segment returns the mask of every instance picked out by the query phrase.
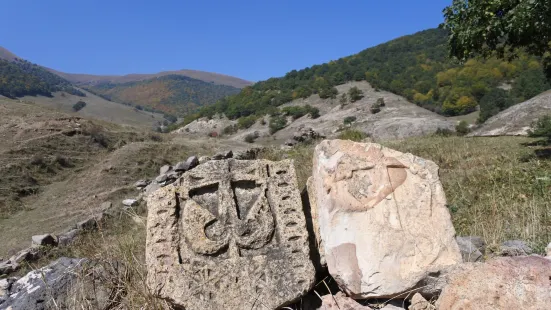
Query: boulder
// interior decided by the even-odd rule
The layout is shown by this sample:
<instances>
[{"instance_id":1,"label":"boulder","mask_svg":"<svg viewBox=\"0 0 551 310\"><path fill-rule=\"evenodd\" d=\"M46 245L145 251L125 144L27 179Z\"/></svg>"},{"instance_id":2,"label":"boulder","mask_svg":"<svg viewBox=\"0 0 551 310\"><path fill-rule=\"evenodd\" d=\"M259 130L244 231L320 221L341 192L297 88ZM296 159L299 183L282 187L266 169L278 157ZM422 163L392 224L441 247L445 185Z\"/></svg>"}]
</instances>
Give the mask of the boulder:
<instances>
[{"instance_id":1,"label":"boulder","mask_svg":"<svg viewBox=\"0 0 551 310\"><path fill-rule=\"evenodd\" d=\"M499 257L483 263L472 264L470 268L453 276L450 282L444 289L437 303L438 309L444 310L453 309L472 310L527 309L548 309L551 304L550 282L551 276L551 260L536 256L527 256L523 257Z\"/></svg>"},{"instance_id":2,"label":"boulder","mask_svg":"<svg viewBox=\"0 0 551 310\"><path fill-rule=\"evenodd\" d=\"M9 259L8 261L4 261L0 262L0 275L6 275L18 270L19 269L19 265L17 263L11 262Z\"/></svg>"},{"instance_id":3,"label":"boulder","mask_svg":"<svg viewBox=\"0 0 551 310\"><path fill-rule=\"evenodd\" d=\"M203 164L211 160L211 158L207 156L203 156L199 158L199 164Z\"/></svg>"},{"instance_id":4,"label":"boulder","mask_svg":"<svg viewBox=\"0 0 551 310\"><path fill-rule=\"evenodd\" d=\"M156 177L155 181L160 184L165 182L166 180L167 182L168 176L167 174L163 174Z\"/></svg>"},{"instance_id":5,"label":"boulder","mask_svg":"<svg viewBox=\"0 0 551 310\"><path fill-rule=\"evenodd\" d=\"M174 171L180 172L184 172L189 170L192 169L199 164L199 159L195 156L191 156L184 162L180 162L174 167Z\"/></svg>"},{"instance_id":6,"label":"boulder","mask_svg":"<svg viewBox=\"0 0 551 310\"><path fill-rule=\"evenodd\" d=\"M146 197L148 196L160 188L162 186L157 183L150 183L144 190L144 197Z\"/></svg>"},{"instance_id":7,"label":"boulder","mask_svg":"<svg viewBox=\"0 0 551 310\"><path fill-rule=\"evenodd\" d=\"M122 201L122 204L127 207L133 207L138 205L139 204L138 200L134 199L126 199Z\"/></svg>"},{"instance_id":8,"label":"boulder","mask_svg":"<svg viewBox=\"0 0 551 310\"><path fill-rule=\"evenodd\" d=\"M417 293L412 297L410 307L409 305L408 310L436 310L436 307L426 300L421 294Z\"/></svg>"},{"instance_id":9,"label":"boulder","mask_svg":"<svg viewBox=\"0 0 551 310\"><path fill-rule=\"evenodd\" d=\"M168 173L171 169L172 171L172 166L169 165L166 165L162 166L159 170L159 175L162 175Z\"/></svg>"},{"instance_id":10,"label":"boulder","mask_svg":"<svg viewBox=\"0 0 551 310\"><path fill-rule=\"evenodd\" d=\"M155 192L147 198L148 213L146 250L147 284L155 295L170 302L174 308L197 309L275 309L298 299L311 289L315 280L315 271L310 256L309 237L292 161L273 162L264 160L246 161L227 159L207 162L182 175L178 185L169 185Z\"/></svg>"},{"instance_id":11,"label":"boulder","mask_svg":"<svg viewBox=\"0 0 551 310\"><path fill-rule=\"evenodd\" d=\"M503 242L500 246L496 254L499 256L523 256L532 254L533 252L530 246L525 242L521 240L509 240Z\"/></svg>"},{"instance_id":12,"label":"boulder","mask_svg":"<svg viewBox=\"0 0 551 310\"><path fill-rule=\"evenodd\" d=\"M62 234L58 236L58 244L61 246L67 246L71 244L76 238L78 236L79 230L77 229L73 229L69 231Z\"/></svg>"},{"instance_id":13,"label":"boulder","mask_svg":"<svg viewBox=\"0 0 551 310\"><path fill-rule=\"evenodd\" d=\"M308 184L314 230L322 261L326 262L329 272L344 292L356 299L393 297L410 290L430 274L436 273L448 266L460 263L462 259L455 237L455 233L447 207L445 195L438 177L438 167L433 162L408 154L404 154L373 143L361 143L339 140L325 140L315 147L313 163L313 174Z\"/></svg>"},{"instance_id":14,"label":"boulder","mask_svg":"<svg viewBox=\"0 0 551 310\"><path fill-rule=\"evenodd\" d=\"M147 186L150 182L147 180L145 180L141 179L143 180L138 180L134 185L137 189L141 189Z\"/></svg>"},{"instance_id":15,"label":"boulder","mask_svg":"<svg viewBox=\"0 0 551 310\"><path fill-rule=\"evenodd\" d=\"M111 208L112 208L112 202L108 201L104 202L100 205L100 209L102 213L103 212Z\"/></svg>"},{"instance_id":16,"label":"boulder","mask_svg":"<svg viewBox=\"0 0 551 310\"><path fill-rule=\"evenodd\" d=\"M217 160L228 159L233 157L233 151L231 150L227 151L226 151L215 154L212 158L213 160Z\"/></svg>"},{"instance_id":17,"label":"boulder","mask_svg":"<svg viewBox=\"0 0 551 310\"><path fill-rule=\"evenodd\" d=\"M483 250L484 246L481 246L480 239L484 245L484 241L479 237L473 237L469 236L463 237L457 236L456 240L459 246L464 263L465 262L475 262L483 260L483 254L481 250Z\"/></svg>"},{"instance_id":18,"label":"boulder","mask_svg":"<svg viewBox=\"0 0 551 310\"><path fill-rule=\"evenodd\" d=\"M90 218L77 223L76 228L77 230L90 231L95 230L97 227L97 222L96 217L92 217Z\"/></svg>"},{"instance_id":19,"label":"boulder","mask_svg":"<svg viewBox=\"0 0 551 310\"><path fill-rule=\"evenodd\" d=\"M10 285L4 300L0 299L0 308L18 310L18 309L33 310L56 309L68 309L56 301L63 295L66 294L72 282L75 278L79 267L83 260L81 259L61 258L45 267L30 272Z\"/></svg>"},{"instance_id":20,"label":"boulder","mask_svg":"<svg viewBox=\"0 0 551 310\"><path fill-rule=\"evenodd\" d=\"M32 236L32 243L33 245L44 246L56 246L57 244L57 238L53 236L50 234L44 234L42 235L36 235Z\"/></svg>"},{"instance_id":21,"label":"boulder","mask_svg":"<svg viewBox=\"0 0 551 310\"><path fill-rule=\"evenodd\" d=\"M325 295L321 297L322 304L319 310L345 310L343 309L350 310L373 310L368 306L362 305L353 299L348 297L341 292L339 292L335 295Z\"/></svg>"}]
</instances>

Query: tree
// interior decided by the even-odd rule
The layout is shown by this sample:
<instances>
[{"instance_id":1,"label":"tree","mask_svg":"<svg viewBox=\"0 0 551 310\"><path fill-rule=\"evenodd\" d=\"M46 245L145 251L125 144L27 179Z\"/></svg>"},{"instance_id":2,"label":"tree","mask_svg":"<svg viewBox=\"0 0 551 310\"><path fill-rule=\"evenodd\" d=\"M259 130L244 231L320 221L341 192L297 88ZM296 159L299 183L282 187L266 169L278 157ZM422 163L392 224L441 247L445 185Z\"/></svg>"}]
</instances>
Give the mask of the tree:
<instances>
[{"instance_id":1,"label":"tree","mask_svg":"<svg viewBox=\"0 0 551 310\"><path fill-rule=\"evenodd\" d=\"M82 109L86 106L86 102L85 102L81 100L79 101L73 105L72 109L76 112L80 111Z\"/></svg>"},{"instance_id":2,"label":"tree","mask_svg":"<svg viewBox=\"0 0 551 310\"><path fill-rule=\"evenodd\" d=\"M480 103L480 114L477 121L480 123L484 122L489 118L495 115L511 106L513 102L510 97L508 92L502 89L496 88L490 91L481 98Z\"/></svg>"},{"instance_id":3,"label":"tree","mask_svg":"<svg viewBox=\"0 0 551 310\"><path fill-rule=\"evenodd\" d=\"M531 129L528 134L533 137L542 137L546 138L549 143L551 143L551 115L544 115L532 124Z\"/></svg>"},{"instance_id":4,"label":"tree","mask_svg":"<svg viewBox=\"0 0 551 310\"><path fill-rule=\"evenodd\" d=\"M350 88L348 92L349 97L351 102L355 102L363 98L363 93L361 90L354 86L355 87Z\"/></svg>"},{"instance_id":5,"label":"tree","mask_svg":"<svg viewBox=\"0 0 551 310\"><path fill-rule=\"evenodd\" d=\"M496 55L501 58L515 56L519 48L524 48L531 54L539 56L545 56L546 60L548 77L551 77L551 56L549 52L551 41L551 1L547 0L453 0L452 4L443 11L445 19L443 28L450 32L449 41L449 54L462 60L478 55L486 57Z\"/></svg>"}]
</instances>

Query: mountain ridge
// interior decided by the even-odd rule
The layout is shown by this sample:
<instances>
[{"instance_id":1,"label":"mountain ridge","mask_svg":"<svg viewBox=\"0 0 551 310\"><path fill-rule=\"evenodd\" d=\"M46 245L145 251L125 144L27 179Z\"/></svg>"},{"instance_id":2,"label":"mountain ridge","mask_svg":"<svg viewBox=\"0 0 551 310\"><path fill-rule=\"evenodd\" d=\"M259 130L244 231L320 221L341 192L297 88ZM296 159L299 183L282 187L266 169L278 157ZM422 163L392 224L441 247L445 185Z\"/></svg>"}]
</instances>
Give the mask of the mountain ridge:
<instances>
[{"instance_id":1,"label":"mountain ridge","mask_svg":"<svg viewBox=\"0 0 551 310\"><path fill-rule=\"evenodd\" d=\"M155 73L133 73L122 75L98 75L82 73L69 73L42 66L41 67L67 80L72 83L82 86L86 85L91 86L103 83L115 83L113 84L141 81L157 77L172 75L180 75L203 81L209 83L231 86L237 88L243 88L253 84L253 82L239 78L224 74L197 70L187 69L162 71ZM4 47L0 46L0 59L11 61L22 58L18 56Z\"/></svg>"}]
</instances>

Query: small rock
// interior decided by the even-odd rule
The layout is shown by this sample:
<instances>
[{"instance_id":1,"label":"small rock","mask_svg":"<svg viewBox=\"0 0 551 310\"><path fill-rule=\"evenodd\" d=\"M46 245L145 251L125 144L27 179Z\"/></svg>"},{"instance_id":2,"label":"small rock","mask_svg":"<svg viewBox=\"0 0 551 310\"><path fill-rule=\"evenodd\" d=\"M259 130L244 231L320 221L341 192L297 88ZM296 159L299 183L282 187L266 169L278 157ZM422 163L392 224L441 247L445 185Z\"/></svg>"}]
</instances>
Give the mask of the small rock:
<instances>
[{"instance_id":1,"label":"small rock","mask_svg":"<svg viewBox=\"0 0 551 310\"><path fill-rule=\"evenodd\" d=\"M32 243L33 245L46 246L56 246L57 244L57 238L49 234L45 234L41 235L38 235L32 236Z\"/></svg>"},{"instance_id":2,"label":"small rock","mask_svg":"<svg viewBox=\"0 0 551 310\"><path fill-rule=\"evenodd\" d=\"M389 304L386 305L382 308L379 310L405 310L404 308Z\"/></svg>"},{"instance_id":3,"label":"small rock","mask_svg":"<svg viewBox=\"0 0 551 310\"><path fill-rule=\"evenodd\" d=\"M521 240L509 240L502 243L497 253L498 256L523 256L532 254L533 252L529 245L525 242Z\"/></svg>"},{"instance_id":4,"label":"small rock","mask_svg":"<svg viewBox=\"0 0 551 310\"><path fill-rule=\"evenodd\" d=\"M173 167L174 171L181 172L185 172L187 170L185 164L185 162L179 162Z\"/></svg>"},{"instance_id":5,"label":"small rock","mask_svg":"<svg viewBox=\"0 0 551 310\"><path fill-rule=\"evenodd\" d=\"M160 183L164 183L168 178L167 174L161 174L163 175L159 175L155 180L156 182L160 184Z\"/></svg>"},{"instance_id":6,"label":"small rock","mask_svg":"<svg viewBox=\"0 0 551 310\"><path fill-rule=\"evenodd\" d=\"M173 168L169 165L165 165L160 168L159 173L161 175L165 174L171 170Z\"/></svg>"},{"instance_id":7,"label":"small rock","mask_svg":"<svg viewBox=\"0 0 551 310\"><path fill-rule=\"evenodd\" d=\"M73 229L69 231L62 234L58 236L58 244L61 246L67 246L72 243L77 236L79 232L79 230L77 229Z\"/></svg>"},{"instance_id":8,"label":"small rock","mask_svg":"<svg viewBox=\"0 0 551 310\"><path fill-rule=\"evenodd\" d=\"M423 298L421 294L417 293L416 293L411 300L411 304L408 308L408 310L436 310L436 307L429 302L424 298Z\"/></svg>"},{"instance_id":9,"label":"small rock","mask_svg":"<svg viewBox=\"0 0 551 310\"><path fill-rule=\"evenodd\" d=\"M5 262L0 262L0 275L4 275L9 274L18 270L19 268L19 264L9 261L3 261Z\"/></svg>"},{"instance_id":10,"label":"small rock","mask_svg":"<svg viewBox=\"0 0 551 310\"><path fill-rule=\"evenodd\" d=\"M228 159L233 157L233 151L231 150L223 152L222 152L215 154L212 158L213 160L217 160Z\"/></svg>"},{"instance_id":11,"label":"small rock","mask_svg":"<svg viewBox=\"0 0 551 310\"><path fill-rule=\"evenodd\" d=\"M137 181L134 185L136 188L141 189L147 186L150 182L147 180L141 180Z\"/></svg>"},{"instance_id":12,"label":"small rock","mask_svg":"<svg viewBox=\"0 0 551 310\"><path fill-rule=\"evenodd\" d=\"M9 260L12 264L16 264L17 265L26 262L32 261L38 258L39 256L39 250L35 247L29 247L31 248L24 249L20 251L15 255L10 258Z\"/></svg>"},{"instance_id":13,"label":"small rock","mask_svg":"<svg viewBox=\"0 0 551 310\"><path fill-rule=\"evenodd\" d=\"M131 207L137 206L140 203L135 199L126 199L122 201L122 203L124 206Z\"/></svg>"},{"instance_id":14,"label":"small rock","mask_svg":"<svg viewBox=\"0 0 551 310\"><path fill-rule=\"evenodd\" d=\"M112 202L108 201L104 202L100 205L100 209L102 213L103 212L111 208L112 206Z\"/></svg>"},{"instance_id":15,"label":"small rock","mask_svg":"<svg viewBox=\"0 0 551 310\"><path fill-rule=\"evenodd\" d=\"M203 164L211 160L211 158L207 156L203 156L199 158L199 164Z\"/></svg>"},{"instance_id":16,"label":"small rock","mask_svg":"<svg viewBox=\"0 0 551 310\"><path fill-rule=\"evenodd\" d=\"M550 242L546 248L546 255L549 257L551 257L551 244Z\"/></svg>"},{"instance_id":17,"label":"small rock","mask_svg":"<svg viewBox=\"0 0 551 310\"><path fill-rule=\"evenodd\" d=\"M97 228L97 221L95 217L93 217L86 220L79 222L78 222L76 226L77 230L90 231L91 231Z\"/></svg>"},{"instance_id":18,"label":"small rock","mask_svg":"<svg viewBox=\"0 0 551 310\"><path fill-rule=\"evenodd\" d=\"M321 297L322 301L322 306L317 310L337 310L341 309L354 310L371 310L370 306L364 306L359 303L353 299L348 297L341 292L339 292L335 295L325 295Z\"/></svg>"},{"instance_id":19,"label":"small rock","mask_svg":"<svg viewBox=\"0 0 551 310\"><path fill-rule=\"evenodd\" d=\"M166 175L168 180L175 180L179 178L181 176L181 172L172 171L167 174Z\"/></svg>"},{"instance_id":20,"label":"small rock","mask_svg":"<svg viewBox=\"0 0 551 310\"><path fill-rule=\"evenodd\" d=\"M11 286L11 285L8 281L8 279L0 279L0 300L5 297L8 293Z\"/></svg>"},{"instance_id":21,"label":"small rock","mask_svg":"<svg viewBox=\"0 0 551 310\"><path fill-rule=\"evenodd\" d=\"M161 188L160 184L156 183L150 183L144 190L144 197L146 197L148 196L160 188Z\"/></svg>"},{"instance_id":22,"label":"small rock","mask_svg":"<svg viewBox=\"0 0 551 310\"><path fill-rule=\"evenodd\" d=\"M474 262L481 261L483 257L483 253L481 252L480 248L475 245L475 243L481 244L478 240L473 242L473 238L479 238L475 237L468 236L464 237L458 236L457 235L456 240L459 246L464 263L465 262Z\"/></svg>"}]
</instances>

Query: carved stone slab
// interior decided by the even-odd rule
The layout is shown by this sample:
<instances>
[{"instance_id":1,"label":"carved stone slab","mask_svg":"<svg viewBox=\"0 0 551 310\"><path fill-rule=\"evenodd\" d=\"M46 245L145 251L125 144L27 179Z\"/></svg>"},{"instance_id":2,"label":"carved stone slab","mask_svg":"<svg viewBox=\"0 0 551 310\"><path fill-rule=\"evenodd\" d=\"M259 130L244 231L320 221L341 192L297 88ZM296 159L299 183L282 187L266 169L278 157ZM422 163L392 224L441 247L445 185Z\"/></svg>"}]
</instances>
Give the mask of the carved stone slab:
<instances>
[{"instance_id":1,"label":"carved stone slab","mask_svg":"<svg viewBox=\"0 0 551 310\"><path fill-rule=\"evenodd\" d=\"M244 161L230 159L219 161L210 161L184 174L178 182L157 191L148 198L148 212L146 262L148 267L147 283L154 294L185 310L202 309L274 309L296 300L312 287L315 277L315 271L309 255L308 234L292 161L271 162L262 160Z\"/></svg>"}]
</instances>

